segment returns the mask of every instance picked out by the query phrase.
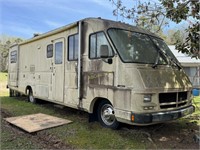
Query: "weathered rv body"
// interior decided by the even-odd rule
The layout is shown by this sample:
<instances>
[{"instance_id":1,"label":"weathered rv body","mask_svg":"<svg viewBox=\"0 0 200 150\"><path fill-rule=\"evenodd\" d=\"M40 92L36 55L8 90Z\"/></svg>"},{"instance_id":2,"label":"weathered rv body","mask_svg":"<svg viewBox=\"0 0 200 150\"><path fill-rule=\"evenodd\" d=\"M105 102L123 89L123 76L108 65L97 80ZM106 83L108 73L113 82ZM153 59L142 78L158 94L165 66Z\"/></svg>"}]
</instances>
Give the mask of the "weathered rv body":
<instances>
[{"instance_id":1,"label":"weathered rv body","mask_svg":"<svg viewBox=\"0 0 200 150\"><path fill-rule=\"evenodd\" d=\"M20 44L12 46L9 53L10 58L9 63L9 77L8 84L11 96L17 92L28 95L29 101L34 102L36 98L42 99L85 111L92 115L97 117L101 124L106 127L115 128L118 126L118 122L123 122L128 124L147 125L176 119L194 112L191 95L192 85L176 59L162 39L151 33L139 28L123 23L97 18L87 18L47 33L39 35Z\"/></svg>"}]
</instances>

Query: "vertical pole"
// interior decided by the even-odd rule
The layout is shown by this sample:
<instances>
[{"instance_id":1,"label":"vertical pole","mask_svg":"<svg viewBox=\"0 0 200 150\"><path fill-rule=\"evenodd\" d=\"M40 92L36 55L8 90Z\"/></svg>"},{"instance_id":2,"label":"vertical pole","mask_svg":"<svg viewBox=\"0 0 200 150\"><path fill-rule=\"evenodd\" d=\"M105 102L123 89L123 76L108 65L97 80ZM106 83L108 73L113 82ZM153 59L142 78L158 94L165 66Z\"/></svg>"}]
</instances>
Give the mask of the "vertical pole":
<instances>
[{"instance_id":1,"label":"vertical pole","mask_svg":"<svg viewBox=\"0 0 200 150\"><path fill-rule=\"evenodd\" d=\"M20 59L20 48L18 43L17 48L17 81L16 85L18 88L19 82L19 73L20 61L19 63Z\"/></svg>"},{"instance_id":2,"label":"vertical pole","mask_svg":"<svg viewBox=\"0 0 200 150\"><path fill-rule=\"evenodd\" d=\"M79 37L78 48L78 93L79 107L82 107L82 103L81 92L81 45L82 41L81 43L82 39L82 23L83 22L79 21L78 26Z\"/></svg>"}]
</instances>

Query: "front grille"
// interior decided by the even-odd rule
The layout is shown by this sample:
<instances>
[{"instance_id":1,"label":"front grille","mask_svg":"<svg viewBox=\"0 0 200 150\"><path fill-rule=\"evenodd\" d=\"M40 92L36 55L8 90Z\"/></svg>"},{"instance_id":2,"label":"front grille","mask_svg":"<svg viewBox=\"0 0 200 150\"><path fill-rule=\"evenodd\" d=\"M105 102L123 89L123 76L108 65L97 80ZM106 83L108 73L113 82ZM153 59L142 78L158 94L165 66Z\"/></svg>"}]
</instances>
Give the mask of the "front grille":
<instances>
[{"instance_id":1,"label":"front grille","mask_svg":"<svg viewBox=\"0 0 200 150\"><path fill-rule=\"evenodd\" d=\"M165 109L172 108L181 107L187 104L187 92L174 92L172 93L160 93L159 95L159 99L160 107L161 109Z\"/></svg>"},{"instance_id":2,"label":"front grille","mask_svg":"<svg viewBox=\"0 0 200 150\"><path fill-rule=\"evenodd\" d=\"M182 101L187 99L187 92L179 92L178 95L178 102Z\"/></svg>"},{"instance_id":3,"label":"front grille","mask_svg":"<svg viewBox=\"0 0 200 150\"><path fill-rule=\"evenodd\" d=\"M176 104L172 104L170 105L161 105L160 108L162 109L175 108L176 106Z\"/></svg>"},{"instance_id":4,"label":"front grille","mask_svg":"<svg viewBox=\"0 0 200 150\"><path fill-rule=\"evenodd\" d=\"M160 93L159 96L159 102L162 103L176 102L177 94L178 93Z\"/></svg>"}]
</instances>

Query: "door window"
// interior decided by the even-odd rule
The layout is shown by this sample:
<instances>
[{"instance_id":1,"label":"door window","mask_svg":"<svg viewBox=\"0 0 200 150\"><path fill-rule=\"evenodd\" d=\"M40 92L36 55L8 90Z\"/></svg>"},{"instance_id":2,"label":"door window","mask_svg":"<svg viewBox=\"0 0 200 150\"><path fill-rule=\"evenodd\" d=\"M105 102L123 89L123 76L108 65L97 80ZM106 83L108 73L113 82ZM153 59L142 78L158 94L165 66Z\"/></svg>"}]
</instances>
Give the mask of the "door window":
<instances>
[{"instance_id":1,"label":"door window","mask_svg":"<svg viewBox=\"0 0 200 150\"><path fill-rule=\"evenodd\" d=\"M62 57L63 53L62 50L63 52L63 43L62 42L58 42L56 43L55 44L55 64L62 64L62 60L63 56Z\"/></svg>"}]
</instances>

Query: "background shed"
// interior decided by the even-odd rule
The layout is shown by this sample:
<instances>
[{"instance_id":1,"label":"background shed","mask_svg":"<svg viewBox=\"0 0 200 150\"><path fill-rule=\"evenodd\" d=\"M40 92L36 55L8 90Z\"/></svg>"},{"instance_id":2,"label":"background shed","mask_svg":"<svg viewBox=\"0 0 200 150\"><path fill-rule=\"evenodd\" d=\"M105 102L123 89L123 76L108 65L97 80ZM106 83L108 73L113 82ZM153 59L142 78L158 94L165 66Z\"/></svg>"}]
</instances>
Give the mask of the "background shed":
<instances>
[{"instance_id":1,"label":"background shed","mask_svg":"<svg viewBox=\"0 0 200 150\"><path fill-rule=\"evenodd\" d=\"M184 54L175 49L175 45L169 45L169 47L175 56L181 64L184 70L190 79L191 83L192 82L194 89L200 89L200 60L196 59L197 58L192 58L186 54Z\"/></svg>"}]
</instances>

